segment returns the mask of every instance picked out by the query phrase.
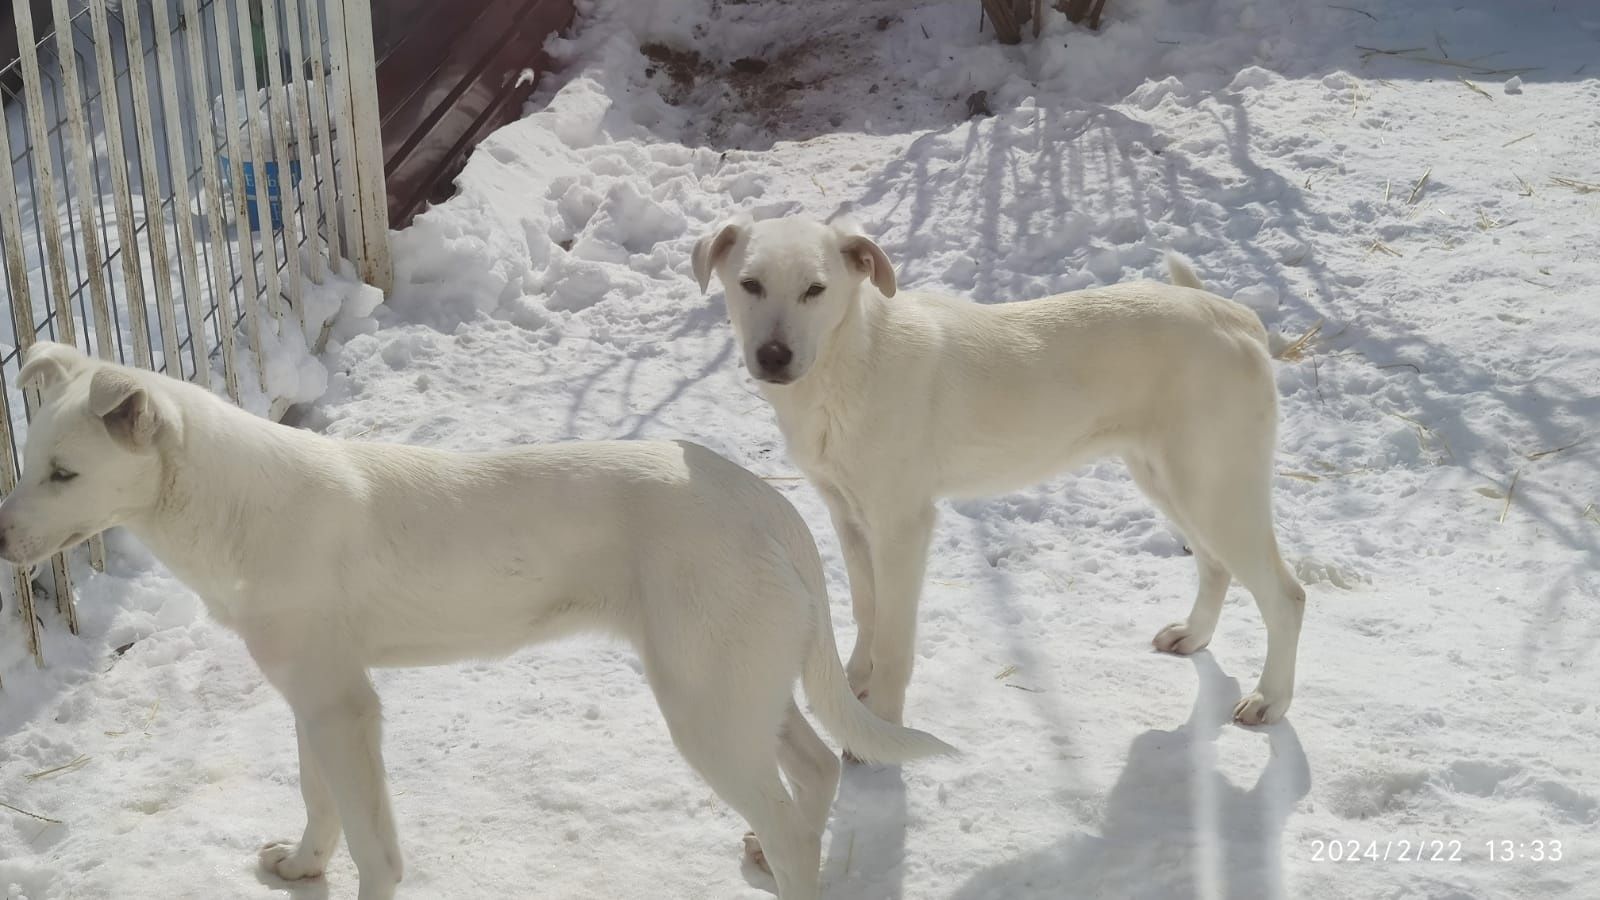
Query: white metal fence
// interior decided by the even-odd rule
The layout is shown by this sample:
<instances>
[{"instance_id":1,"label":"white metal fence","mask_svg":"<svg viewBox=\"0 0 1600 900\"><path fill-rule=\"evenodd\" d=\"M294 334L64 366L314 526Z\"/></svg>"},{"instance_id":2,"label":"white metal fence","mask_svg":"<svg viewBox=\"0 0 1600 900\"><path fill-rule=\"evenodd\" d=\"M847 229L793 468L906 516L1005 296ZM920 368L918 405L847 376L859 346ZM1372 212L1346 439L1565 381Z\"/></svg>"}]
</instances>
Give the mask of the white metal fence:
<instances>
[{"instance_id":1,"label":"white metal fence","mask_svg":"<svg viewBox=\"0 0 1600 900\"><path fill-rule=\"evenodd\" d=\"M240 396L266 393L263 332L274 328L278 339L297 334L316 350L328 335L305 319L304 283L322 281L330 266L387 289L390 269L369 0L13 0L20 59L3 68L5 127L0 129L0 240L10 321L0 324L0 492L10 492L19 473L18 439L40 398L15 384L21 352L39 338L69 342L101 358L146 367ZM58 554L43 585L16 567L13 594L34 659L42 665L37 589L52 594L61 620L76 634L77 621L67 561ZM90 540L90 562L104 567L99 537ZM283 414L282 403L267 395L273 417Z\"/></svg>"}]
</instances>

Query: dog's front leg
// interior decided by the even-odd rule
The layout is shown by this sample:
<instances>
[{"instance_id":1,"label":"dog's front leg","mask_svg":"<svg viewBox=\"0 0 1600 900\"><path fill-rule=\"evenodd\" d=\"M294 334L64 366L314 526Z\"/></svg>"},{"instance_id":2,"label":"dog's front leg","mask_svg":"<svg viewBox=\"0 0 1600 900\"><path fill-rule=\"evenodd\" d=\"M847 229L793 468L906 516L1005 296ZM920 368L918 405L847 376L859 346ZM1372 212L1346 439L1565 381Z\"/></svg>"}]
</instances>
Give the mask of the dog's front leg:
<instances>
[{"instance_id":1,"label":"dog's front leg","mask_svg":"<svg viewBox=\"0 0 1600 900\"><path fill-rule=\"evenodd\" d=\"M306 724L297 718L296 722L301 790L306 807L307 823L301 841L297 844L288 841L272 842L261 849L260 860L265 869L287 880L313 878L322 874L341 834L341 824L333 792L317 763L315 755L309 745Z\"/></svg>"},{"instance_id":2,"label":"dog's front leg","mask_svg":"<svg viewBox=\"0 0 1600 900\"><path fill-rule=\"evenodd\" d=\"M381 708L364 670L336 676L323 688L327 693L305 711L296 710L297 717L305 717L308 744L332 792L360 878L359 900L391 900L403 872L381 754Z\"/></svg>"},{"instance_id":3,"label":"dog's front leg","mask_svg":"<svg viewBox=\"0 0 1600 900\"><path fill-rule=\"evenodd\" d=\"M869 543L864 529L852 512L844 496L833 488L819 484L821 493L829 509L846 565L854 618L858 631L855 645L845 668L851 689L860 695L867 689L872 669L872 650L876 629L876 588Z\"/></svg>"},{"instance_id":4,"label":"dog's front leg","mask_svg":"<svg viewBox=\"0 0 1600 900\"><path fill-rule=\"evenodd\" d=\"M381 707L366 671L332 635L309 631L305 623L247 622L240 628L250 652L270 682L282 693L295 714L303 762L309 755L314 784L319 778L327 793L303 785L308 804L308 833L331 820L317 815L312 803L322 804L331 793L337 821L342 821L349 849L360 876L359 900L391 900L403 873L381 754Z\"/></svg>"},{"instance_id":5,"label":"dog's front leg","mask_svg":"<svg viewBox=\"0 0 1600 900\"><path fill-rule=\"evenodd\" d=\"M913 668L917 611L935 515L931 502L913 508L879 512L868 509L866 517L868 524L867 542L870 550L875 587L875 623L872 647L872 666L864 703L879 717L893 724L902 724L905 698Z\"/></svg>"}]
</instances>

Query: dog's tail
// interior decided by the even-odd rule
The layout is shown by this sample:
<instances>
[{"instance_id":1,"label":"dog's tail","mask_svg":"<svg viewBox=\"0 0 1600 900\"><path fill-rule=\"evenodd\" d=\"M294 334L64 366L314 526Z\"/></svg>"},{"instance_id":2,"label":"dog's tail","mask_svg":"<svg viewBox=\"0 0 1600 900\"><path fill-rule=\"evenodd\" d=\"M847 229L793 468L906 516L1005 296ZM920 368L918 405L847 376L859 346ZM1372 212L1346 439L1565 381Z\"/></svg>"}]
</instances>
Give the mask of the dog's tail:
<instances>
[{"instance_id":1,"label":"dog's tail","mask_svg":"<svg viewBox=\"0 0 1600 900\"><path fill-rule=\"evenodd\" d=\"M802 684L813 711L826 730L853 756L865 762L898 763L929 756L958 753L955 748L926 732L891 724L878 717L862 703L851 689L838 653L825 587L817 604L819 610L817 634L813 640L802 671Z\"/></svg>"},{"instance_id":2,"label":"dog's tail","mask_svg":"<svg viewBox=\"0 0 1600 900\"><path fill-rule=\"evenodd\" d=\"M1205 286L1195 273L1189 260L1185 256L1169 249L1165 254L1165 260L1168 268L1170 280L1174 285L1196 289L1205 290Z\"/></svg>"}]
</instances>

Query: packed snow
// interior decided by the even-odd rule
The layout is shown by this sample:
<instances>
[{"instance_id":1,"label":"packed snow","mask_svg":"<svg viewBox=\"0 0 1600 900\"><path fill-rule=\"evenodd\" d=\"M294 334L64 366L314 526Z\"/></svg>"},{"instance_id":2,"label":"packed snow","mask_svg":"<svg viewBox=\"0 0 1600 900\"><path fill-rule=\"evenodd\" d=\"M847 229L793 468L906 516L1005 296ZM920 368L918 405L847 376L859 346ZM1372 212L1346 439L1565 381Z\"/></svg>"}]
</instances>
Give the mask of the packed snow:
<instances>
[{"instance_id":1,"label":"packed snow","mask_svg":"<svg viewBox=\"0 0 1600 900\"><path fill-rule=\"evenodd\" d=\"M1007 48L979 29L977 2L588 0L525 118L488 137L462 174L459 194L393 235L398 280L371 329L351 328L329 351L327 388L300 421L335 436L478 449L563 439L690 437L769 477L809 521L826 557L840 644L853 640L846 581L824 505L787 460L770 411L741 367L719 295L702 296L688 269L691 243L731 213L853 215L896 261L902 285L999 302L1139 277L1160 277L1163 250L1185 252L1211 288L1255 308L1274 334L1282 409L1277 498L1281 543L1310 592L1294 706L1283 724L1247 730L1226 719L1262 664L1266 637L1249 595L1235 586L1213 646L1189 660L1152 653L1148 640L1192 602L1193 561L1113 461L1019 493L943 506L925 589L908 717L965 752L900 768L848 766L823 853L828 898L1590 898L1600 880L1600 711L1595 696L1600 628L1600 253L1600 10L1581 0L1512 4L1483 0L1111 0L1099 34L1048 10L1043 36ZM303 826L290 713L231 635L135 541L113 532L104 575L76 561L82 636L46 613L48 668L8 660L0 703L0 883L6 898L354 897L356 873L342 850L324 881L291 885L258 873L254 850ZM632 654L600 639L576 639L489 662L375 673L386 707L385 750L412 898L762 898L772 880L740 862L742 824L676 756Z\"/></svg>"}]
</instances>

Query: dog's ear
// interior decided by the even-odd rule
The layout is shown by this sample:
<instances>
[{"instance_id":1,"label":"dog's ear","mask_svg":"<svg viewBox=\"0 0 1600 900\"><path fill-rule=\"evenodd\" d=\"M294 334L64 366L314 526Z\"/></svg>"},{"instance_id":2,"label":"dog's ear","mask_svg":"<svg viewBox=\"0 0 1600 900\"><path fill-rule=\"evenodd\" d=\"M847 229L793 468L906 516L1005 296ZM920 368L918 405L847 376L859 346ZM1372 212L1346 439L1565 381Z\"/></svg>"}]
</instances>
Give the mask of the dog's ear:
<instances>
[{"instance_id":1,"label":"dog's ear","mask_svg":"<svg viewBox=\"0 0 1600 900\"><path fill-rule=\"evenodd\" d=\"M91 380L89 402L90 412L101 419L113 439L130 449L143 450L151 446L163 423L157 404L147 388L133 375L120 369L108 366L95 372Z\"/></svg>"},{"instance_id":2,"label":"dog's ear","mask_svg":"<svg viewBox=\"0 0 1600 900\"><path fill-rule=\"evenodd\" d=\"M841 237L839 249L849 267L869 279L885 297L893 297L897 289L895 272L886 255L870 238L860 234L848 234Z\"/></svg>"},{"instance_id":3,"label":"dog's ear","mask_svg":"<svg viewBox=\"0 0 1600 900\"><path fill-rule=\"evenodd\" d=\"M749 217L739 216L728 221L696 242L691 259L693 271L703 292L707 292L712 272L750 223Z\"/></svg>"},{"instance_id":4,"label":"dog's ear","mask_svg":"<svg viewBox=\"0 0 1600 900\"><path fill-rule=\"evenodd\" d=\"M20 371L18 380L20 384L46 391L74 376L89 359L73 346L49 341L38 341L25 352L25 361Z\"/></svg>"}]
</instances>

